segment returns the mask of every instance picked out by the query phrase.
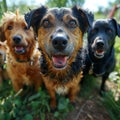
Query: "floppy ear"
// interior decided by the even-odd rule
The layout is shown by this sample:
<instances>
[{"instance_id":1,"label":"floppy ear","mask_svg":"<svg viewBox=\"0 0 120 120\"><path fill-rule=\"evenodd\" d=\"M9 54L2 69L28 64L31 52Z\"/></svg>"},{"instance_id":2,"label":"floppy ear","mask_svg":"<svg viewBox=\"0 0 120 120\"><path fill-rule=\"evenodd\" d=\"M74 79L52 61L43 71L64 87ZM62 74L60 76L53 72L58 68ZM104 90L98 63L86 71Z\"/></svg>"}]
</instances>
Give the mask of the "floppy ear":
<instances>
[{"instance_id":1,"label":"floppy ear","mask_svg":"<svg viewBox=\"0 0 120 120\"><path fill-rule=\"evenodd\" d=\"M3 28L4 27L0 26L0 41L4 42L6 39L5 40L5 35L3 31Z\"/></svg>"},{"instance_id":2,"label":"floppy ear","mask_svg":"<svg viewBox=\"0 0 120 120\"><path fill-rule=\"evenodd\" d=\"M29 29L31 25L36 33L37 33L37 30L39 26L39 24L44 14L46 13L47 9L45 6L42 6L36 9L32 10L29 12L25 14L25 19L28 25L28 27Z\"/></svg>"},{"instance_id":3,"label":"floppy ear","mask_svg":"<svg viewBox=\"0 0 120 120\"><path fill-rule=\"evenodd\" d=\"M120 38L120 24L118 24L116 20L113 18L109 19L111 20L114 25L114 26L116 30L116 36L117 34Z\"/></svg>"},{"instance_id":4,"label":"floppy ear","mask_svg":"<svg viewBox=\"0 0 120 120\"><path fill-rule=\"evenodd\" d=\"M94 14L93 16L92 12L85 10L84 10L81 8L75 5L72 9L73 13L74 16L75 14L75 18L76 16L79 22L79 25L83 32L83 33L86 32L89 27L93 25L92 24L94 20Z\"/></svg>"}]
</instances>

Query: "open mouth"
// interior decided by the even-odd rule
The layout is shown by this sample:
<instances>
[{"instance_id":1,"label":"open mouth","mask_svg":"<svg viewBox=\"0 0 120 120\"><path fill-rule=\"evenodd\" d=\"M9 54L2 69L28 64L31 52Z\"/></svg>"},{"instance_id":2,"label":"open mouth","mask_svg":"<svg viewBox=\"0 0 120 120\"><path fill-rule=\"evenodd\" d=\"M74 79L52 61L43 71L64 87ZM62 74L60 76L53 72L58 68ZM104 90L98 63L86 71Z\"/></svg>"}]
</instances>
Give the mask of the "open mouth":
<instances>
[{"instance_id":1,"label":"open mouth","mask_svg":"<svg viewBox=\"0 0 120 120\"><path fill-rule=\"evenodd\" d=\"M15 46L14 49L17 54L22 54L26 52L26 50L24 46Z\"/></svg>"},{"instance_id":2,"label":"open mouth","mask_svg":"<svg viewBox=\"0 0 120 120\"><path fill-rule=\"evenodd\" d=\"M60 55L54 55L56 56L52 56L52 60L54 67L59 69L64 68L65 68L65 67L67 63L67 61L69 57L68 56Z\"/></svg>"},{"instance_id":3,"label":"open mouth","mask_svg":"<svg viewBox=\"0 0 120 120\"><path fill-rule=\"evenodd\" d=\"M95 57L99 58L103 58L104 56L105 51L103 50L96 50L94 53Z\"/></svg>"}]
</instances>

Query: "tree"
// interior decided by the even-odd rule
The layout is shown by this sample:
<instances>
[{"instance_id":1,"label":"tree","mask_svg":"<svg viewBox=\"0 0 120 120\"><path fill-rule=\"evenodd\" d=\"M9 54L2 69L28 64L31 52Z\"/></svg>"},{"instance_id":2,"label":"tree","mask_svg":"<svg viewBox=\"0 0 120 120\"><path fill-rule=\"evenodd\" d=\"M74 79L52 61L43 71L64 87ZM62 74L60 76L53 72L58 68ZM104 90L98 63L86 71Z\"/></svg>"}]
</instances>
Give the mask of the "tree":
<instances>
[{"instance_id":1,"label":"tree","mask_svg":"<svg viewBox=\"0 0 120 120\"><path fill-rule=\"evenodd\" d=\"M5 12L7 11L7 5L6 0L3 0L3 4Z\"/></svg>"},{"instance_id":2,"label":"tree","mask_svg":"<svg viewBox=\"0 0 120 120\"><path fill-rule=\"evenodd\" d=\"M50 7L69 7L75 5L75 4L83 6L82 5L84 4L85 0L59 0L61 1L55 0L47 0L46 5Z\"/></svg>"},{"instance_id":3,"label":"tree","mask_svg":"<svg viewBox=\"0 0 120 120\"><path fill-rule=\"evenodd\" d=\"M3 12L6 12L7 10L7 5L6 0L2 0L1 2L0 0L0 19L2 16Z\"/></svg>"}]
</instances>

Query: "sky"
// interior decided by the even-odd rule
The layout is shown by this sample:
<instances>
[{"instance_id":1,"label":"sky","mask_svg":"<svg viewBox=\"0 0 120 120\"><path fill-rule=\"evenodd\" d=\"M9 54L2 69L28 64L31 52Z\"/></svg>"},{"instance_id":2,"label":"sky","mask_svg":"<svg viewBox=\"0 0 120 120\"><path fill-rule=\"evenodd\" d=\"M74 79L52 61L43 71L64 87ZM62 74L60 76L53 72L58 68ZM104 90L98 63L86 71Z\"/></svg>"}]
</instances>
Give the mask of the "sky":
<instances>
[{"instance_id":1,"label":"sky","mask_svg":"<svg viewBox=\"0 0 120 120\"><path fill-rule=\"evenodd\" d=\"M109 2L113 2L116 0L85 0L85 4L84 4L83 8L88 9L94 12L98 10L99 7L107 7ZM28 4L29 6L29 4L40 5L40 4L44 5L45 1L48 1L46 0L27 0ZM6 3L11 4L11 1L9 0L6 1L8 2ZM15 0L16 3L21 0ZM2 0L0 0L0 1L1 1Z\"/></svg>"},{"instance_id":2,"label":"sky","mask_svg":"<svg viewBox=\"0 0 120 120\"><path fill-rule=\"evenodd\" d=\"M98 10L98 7L105 7L106 8L107 7L109 2L114 2L116 0L86 0L84 6L83 6L86 10L88 8L90 10L94 11L94 12Z\"/></svg>"}]
</instances>

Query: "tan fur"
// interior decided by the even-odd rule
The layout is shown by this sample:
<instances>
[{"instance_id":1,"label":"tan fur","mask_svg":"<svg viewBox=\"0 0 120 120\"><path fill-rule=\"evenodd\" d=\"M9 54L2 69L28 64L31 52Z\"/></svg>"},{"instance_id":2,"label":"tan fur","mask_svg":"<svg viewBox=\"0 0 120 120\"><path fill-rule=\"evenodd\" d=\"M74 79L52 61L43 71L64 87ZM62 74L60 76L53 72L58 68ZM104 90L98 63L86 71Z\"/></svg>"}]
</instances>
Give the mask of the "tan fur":
<instances>
[{"instance_id":1,"label":"tan fur","mask_svg":"<svg viewBox=\"0 0 120 120\"><path fill-rule=\"evenodd\" d=\"M4 67L6 60L6 48L2 42L0 42L0 84L2 84L3 80L8 80L9 79L6 69Z\"/></svg>"},{"instance_id":2,"label":"tan fur","mask_svg":"<svg viewBox=\"0 0 120 120\"><path fill-rule=\"evenodd\" d=\"M47 52L46 51L45 45L51 47L51 42L50 38L53 33L54 35L55 30L56 30L60 23L55 22L57 21L54 15L51 14L53 13L47 13L47 15L45 15L41 21L43 21L47 18L52 23L54 27L48 28L50 29L45 29L44 27L40 27L38 30L38 43L40 48L41 48L47 62L49 73L50 71L49 75L43 75L44 82L47 89L50 95L51 99L50 105L52 109L56 107L56 98L55 93L57 92L59 94L68 94L68 96L71 102L74 102L75 99L77 94L80 89L80 87L79 83L82 77L82 73L81 71L71 79L67 82L65 83L61 82L63 81L57 80L61 77L65 79L64 75L65 76L68 76L68 73L70 70L72 62L75 61L76 54L77 54L79 49L82 48L83 34L81 30L77 27L73 30L68 29L65 25L62 25L62 27L65 31L69 37L70 38L68 42L70 42L67 44L70 44L74 42L74 51L71 55L70 59L67 62L67 67L65 69L59 70L55 69L51 60L48 56ZM72 17L71 12L62 17L65 24L66 23L70 20L73 19L77 19ZM51 78L51 76L52 74L56 76L55 78Z\"/></svg>"},{"instance_id":3,"label":"tan fur","mask_svg":"<svg viewBox=\"0 0 120 120\"><path fill-rule=\"evenodd\" d=\"M9 12L5 13L2 19L2 23L1 28L2 34L0 34L2 39L2 41L6 41L7 53L7 70L12 82L14 89L16 92L20 90L24 85L33 86L35 87L35 90L38 90L42 83L42 79L41 77L39 59L41 54L40 53L37 49L36 47L36 43L33 30L32 28L28 29L27 30L27 25L24 19L24 16L19 14L18 10L16 13L16 14ZM14 43L13 38L14 35L20 35L22 38L20 45L24 46L26 50L27 51L23 54L16 54L15 52L15 48L16 44Z\"/></svg>"},{"instance_id":4,"label":"tan fur","mask_svg":"<svg viewBox=\"0 0 120 120\"><path fill-rule=\"evenodd\" d=\"M68 94L68 96L71 102L74 102L75 99L77 94L80 89L80 87L79 83L82 77L83 77L82 72L80 73L76 76L74 76L74 78L68 82L64 84L60 82L56 79L51 79L49 76L45 77L44 78L44 82L47 89L50 95L51 99L51 100L50 104L51 108L55 108L56 106L56 99L55 92L59 94L64 95ZM61 90L62 92L59 91L59 89L63 89Z\"/></svg>"}]
</instances>

